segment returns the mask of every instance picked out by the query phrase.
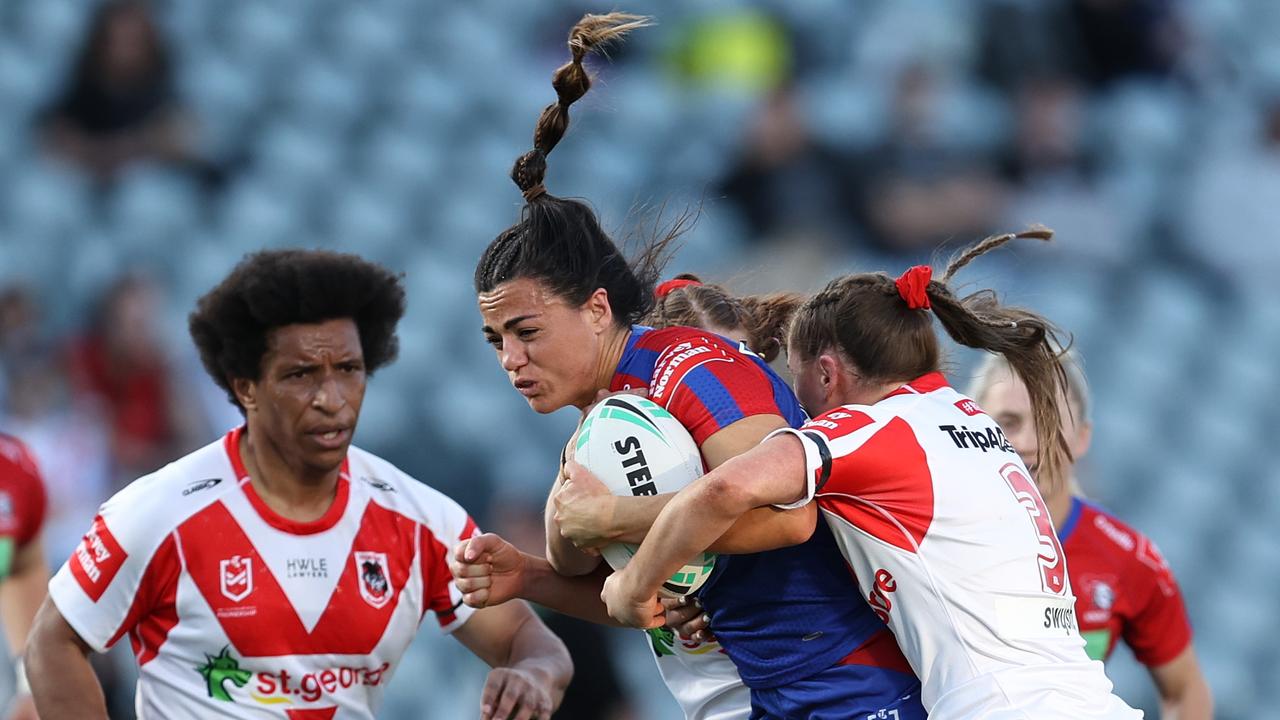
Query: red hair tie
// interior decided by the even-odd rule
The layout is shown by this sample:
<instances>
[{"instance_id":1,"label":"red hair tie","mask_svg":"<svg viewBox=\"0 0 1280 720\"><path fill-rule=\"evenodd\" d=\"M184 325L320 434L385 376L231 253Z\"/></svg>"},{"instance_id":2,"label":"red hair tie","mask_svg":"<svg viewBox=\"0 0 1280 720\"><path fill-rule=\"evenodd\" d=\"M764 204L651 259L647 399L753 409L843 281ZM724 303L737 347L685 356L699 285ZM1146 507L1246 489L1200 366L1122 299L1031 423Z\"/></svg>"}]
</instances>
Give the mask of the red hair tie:
<instances>
[{"instance_id":1,"label":"red hair tie","mask_svg":"<svg viewBox=\"0 0 1280 720\"><path fill-rule=\"evenodd\" d=\"M656 298L660 299L664 298L673 291L682 287L694 285L701 285L702 283L696 280L688 279L678 278L666 281L657 286L654 292Z\"/></svg>"},{"instance_id":2,"label":"red hair tie","mask_svg":"<svg viewBox=\"0 0 1280 720\"><path fill-rule=\"evenodd\" d=\"M906 270L895 282L899 293L910 309L929 309L931 305L926 291L932 276L932 267L924 265L917 265Z\"/></svg>"}]
</instances>

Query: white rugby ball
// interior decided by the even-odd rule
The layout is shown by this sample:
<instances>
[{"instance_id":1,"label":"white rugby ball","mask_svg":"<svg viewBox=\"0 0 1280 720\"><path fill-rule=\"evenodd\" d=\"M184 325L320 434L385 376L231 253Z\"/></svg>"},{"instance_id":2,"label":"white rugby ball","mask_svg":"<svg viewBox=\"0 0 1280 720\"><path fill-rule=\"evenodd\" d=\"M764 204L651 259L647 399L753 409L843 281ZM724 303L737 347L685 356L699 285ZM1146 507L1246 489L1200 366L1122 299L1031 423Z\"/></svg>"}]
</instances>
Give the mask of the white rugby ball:
<instances>
[{"instance_id":1,"label":"white rugby ball","mask_svg":"<svg viewBox=\"0 0 1280 720\"><path fill-rule=\"evenodd\" d=\"M643 496L677 492L703 475L703 466L698 447L686 429L667 410L647 399L628 394L610 397L596 405L582 422L575 446L575 459L599 478L613 494L621 496ZM671 598L689 594L701 587L714 568L716 554L704 552L680 569L663 584L660 593ZM638 546L616 542L601 549L602 555L614 570L622 569L636 553Z\"/></svg>"}]
</instances>

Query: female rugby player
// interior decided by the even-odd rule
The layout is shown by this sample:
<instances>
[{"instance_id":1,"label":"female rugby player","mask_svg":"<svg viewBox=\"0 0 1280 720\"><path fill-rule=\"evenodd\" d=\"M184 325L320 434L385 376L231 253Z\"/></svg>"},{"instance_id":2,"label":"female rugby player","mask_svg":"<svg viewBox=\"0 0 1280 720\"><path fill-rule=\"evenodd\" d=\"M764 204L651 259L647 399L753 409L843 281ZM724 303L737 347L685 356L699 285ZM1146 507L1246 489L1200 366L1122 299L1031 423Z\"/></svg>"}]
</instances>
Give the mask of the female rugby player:
<instances>
[{"instance_id":1,"label":"female rugby player","mask_svg":"<svg viewBox=\"0 0 1280 720\"><path fill-rule=\"evenodd\" d=\"M572 61L558 70L553 81L559 100L544 111L534 133L534 149L517 159L511 175L527 200L520 220L490 243L477 264L475 280L484 333L514 387L538 413L549 413L567 406L588 409L601 391L643 389L687 428L712 469L759 443L771 431L803 424L804 414L787 385L760 359L717 334L691 328L653 329L635 324L653 308L655 284L673 234L653 242L630 264L585 203L549 195L543 183L547 158L568 126L568 107L590 87L581 59L588 50L643 23L632 15L587 16L571 32ZM923 717L917 683L887 631L857 594L828 528L814 525L814 511L779 512L767 508L748 516L740 527L712 546L718 552L755 552L780 545L789 546L753 555L722 556L700 596L740 680L720 652L664 652L655 646L664 677L689 717L722 718L766 717ZM547 512L548 560L522 556L493 535L469 541L455 552L455 570L469 603L485 606L520 595L561 611L601 621L606 617L598 597L604 573L599 555L578 550L562 533L574 534L576 518L566 510L577 491L561 477L554 484ZM617 499L613 526L596 538L575 537L581 543L641 540L670 496ZM760 587L782 587L783 592L761 595ZM752 690L749 710L740 683ZM769 537L774 545L761 545L756 538Z\"/></svg>"},{"instance_id":2,"label":"female rugby player","mask_svg":"<svg viewBox=\"0 0 1280 720\"><path fill-rule=\"evenodd\" d=\"M629 566L607 579L603 596L613 617L636 627L662 624L664 611L654 596L663 578L711 543L748 511L772 505L790 508L818 504L877 616L889 626L922 683L923 702L933 718L1140 718L1113 694L1100 664L1088 660L1075 624L1071 591L1061 550L1041 498L1021 461L992 419L971 400L951 389L940 372L939 344L931 313L956 342L1001 353L1027 385L1037 421L1044 477L1051 483L1065 468L1069 454L1057 419L1062 373L1054 350L1052 325L1032 312L1001 306L989 290L957 298L946 284L955 272L976 257L1016 236L992 237L961 254L935 282L928 267L914 267L895 281L882 273L853 274L833 281L799 308L788 333L789 360L799 398L816 417L801 428L778 430L758 447L724 463L680 492L664 509ZM1021 236L1048 239L1050 233L1038 229ZM587 472L577 465L570 467L570 481Z\"/></svg>"},{"instance_id":3,"label":"female rugby player","mask_svg":"<svg viewBox=\"0 0 1280 720\"><path fill-rule=\"evenodd\" d=\"M1076 616L1090 658L1105 661L1121 637L1148 669L1159 691L1162 717L1183 720L1207 720L1212 717L1212 694L1194 652L1191 628L1177 582L1161 554L1148 538L1081 496L1073 465L1088 451L1092 432L1090 391L1080 363L1073 352L1067 352L1061 361L1068 382L1060 420L1072 453L1073 463L1067 467L1068 482L1039 487L1068 560L1068 574L1076 599ZM970 393L1000 426L1029 469L1037 466L1038 442L1027 388L1001 356L991 355L982 365Z\"/></svg>"}]
</instances>

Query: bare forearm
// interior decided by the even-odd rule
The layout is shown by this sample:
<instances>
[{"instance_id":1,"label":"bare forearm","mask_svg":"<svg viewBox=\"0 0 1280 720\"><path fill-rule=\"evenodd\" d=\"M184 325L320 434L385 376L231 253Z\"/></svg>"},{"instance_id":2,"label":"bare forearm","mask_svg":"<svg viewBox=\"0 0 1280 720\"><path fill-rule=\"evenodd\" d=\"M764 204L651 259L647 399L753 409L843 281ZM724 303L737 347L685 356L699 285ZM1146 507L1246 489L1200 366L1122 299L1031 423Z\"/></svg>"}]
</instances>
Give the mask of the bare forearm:
<instances>
[{"instance_id":1,"label":"bare forearm","mask_svg":"<svg viewBox=\"0 0 1280 720\"><path fill-rule=\"evenodd\" d=\"M745 554L762 552L795 545L805 541L811 536L818 520L816 508L810 507L792 510L781 510L771 506L755 508L742 515L727 531L710 546L709 551L722 554Z\"/></svg>"},{"instance_id":2,"label":"bare forearm","mask_svg":"<svg viewBox=\"0 0 1280 720\"><path fill-rule=\"evenodd\" d=\"M589 555L578 548L568 539L563 536L555 519L555 508L550 496L544 512L544 520L546 539L546 560L558 574L568 577L574 577L587 575L593 572L599 567L601 560L599 556ZM561 481L558 477L552 488L552 497L560 487Z\"/></svg>"},{"instance_id":3,"label":"bare forearm","mask_svg":"<svg viewBox=\"0 0 1280 720\"><path fill-rule=\"evenodd\" d=\"M674 497L658 517L647 538L629 564L626 570L637 587L654 590L691 558L706 549L730 528L747 508L738 508L717 490L722 486L701 480Z\"/></svg>"},{"instance_id":4,"label":"bare forearm","mask_svg":"<svg viewBox=\"0 0 1280 720\"><path fill-rule=\"evenodd\" d=\"M554 707L558 707L573 674L573 665L566 647L562 641L552 633L531 613L528 618L513 635L510 652L510 667L527 672L539 678L551 692Z\"/></svg>"},{"instance_id":5,"label":"bare forearm","mask_svg":"<svg viewBox=\"0 0 1280 720\"><path fill-rule=\"evenodd\" d=\"M1211 691L1206 681L1201 677L1194 681L1189 683L1178 696L1162 696L1160 720L1212 720L1213 714L1213 707Z\"/></svg>"},{"instance_id":6,"label":"bare forearm","mask_svg":"<svg viewBox=\"0 0 1280 720\"><path fill-rule=\"evenodd\" d=\"M599 598L604 579L611 571L603 566L587 576L567 577L558 573L546 559L525 554L525 576L521 597L560 613L593 623L615 626L620 625L608 616L605 605Z\"/></svg>"},{"instance_id":7,"label":"bare forearm","mask_svg":"<svg viewBox=\"0 0 1280 720\"><path fill-rule=\"evenodd\" d=\"M46 592L48 572L44 565L42 553L37 545L20 551L24 554L34 551L33 557L22 557L15 565L15 572L0 585L0 620L2 620L10 650L13 655L22 654L35 617Z\"/></svg>"},{"instance_id":8,"label":"bare forearm","mask_svg":"<svg viewBox=\"0 0 1280 720\"><path fill-rule=\"evenodd\" d=\"M816 517L811 510L782 511L772 507L755 508L740 516L726 532L715 540L708 549L713 552L727 554L751 554L793 545L805 540L811 535ZM658 517L676 494L665 494L644 498L621 498L617 504L618 512L611 532L616 541L634 544L643 544Z\"/></svg>"},{"instance_id":9,"label":"bare forearm","mask_svg":"<svg viewBox=\"0 0 1280 720\"><path fill-rule=\"evenodd\" d=\"M590 555L583 552L562 536L557 531L554 535L548 534L547 543L547 556L546 560L552 567L554 571L565 577L579 577L588 575L599 568L601 561L600 556Z\"/></svg>"},{"instance_id":10,"label":"bare forearm","mask_svg":"<svg viewBox=\"0 0 1280 720\"><path fill-rule=\"evenodd\" d=\"M748 452L730 460L679 492L661 513L649 536L626 569L634 588L656 590L664 579L698 553L710 547L753 509L761 508L770 513L769 504L794 501L804 489L804 461L802 448L795 438L784 437L761 444ZM758 528L754 527L748 540L756 545L752 550L794 544L808 537L816 520L815 508L762 516L766 523ZM780 522L798 518L808 523L807 527L790 523L782 533Z\"/></svg>"},{"instance_id":11,"label":"bare forearm","mask_svg":"<svg viewBox=\"0 0 1280 720\"><path fill-rule=\"evenodd\" d=\"M73 645L60 650L36 654L28 654L26 668L36 707L41 720L108 720L104 697L100 686L87 657L79 653Z\"/></svg>"},{"instance_id":12,"label":"bare forearm","mask_svg":"<svg viewBox=\"0 0 1280 720\"><path fill-rule=\"evenodd\" d=\"M628 497L619 498L615 504L615 514L608 534L619 542L639 544L644 541L660 514L670 501L676 496L673 492L654 496Z\"/></svg>"}]
</instances>

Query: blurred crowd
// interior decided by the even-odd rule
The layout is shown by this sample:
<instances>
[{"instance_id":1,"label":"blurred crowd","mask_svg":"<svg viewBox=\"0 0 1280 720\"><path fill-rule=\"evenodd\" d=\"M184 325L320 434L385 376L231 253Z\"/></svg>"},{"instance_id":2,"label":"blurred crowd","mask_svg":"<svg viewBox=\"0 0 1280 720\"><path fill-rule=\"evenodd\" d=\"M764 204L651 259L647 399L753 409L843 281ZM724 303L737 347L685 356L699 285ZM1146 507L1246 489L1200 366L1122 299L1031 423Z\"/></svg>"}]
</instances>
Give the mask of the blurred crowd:
<instances>
[{"instance_id":1,"label":"blurred crowd","mask_svg":"<svg viewBox=\"0 0 1280 720\"><path fill-rule=\"evenodd\" d=\"M579 107L547 181L553 193L588 197L618 234L657 219L653 207L699 205L702 215L670 271L696 271L743 289L812 289L845 267L898 269L988 233L1042 223L1058 231L1054 246L1002 258L991 282L1049 314L1077 337L1099 394L1096 494L1161 542L1183 581L1198 630L1214 628L1203 655L1224 718L1249 717L1276 697L1277 649L1249 637L1280 600L1280 556L1251 542L1243 559L1214 564L1280 519L1280 492L1272 463L1251 463L1280 416L1260 400L1279 388L1266 360L1280 349L1280 307L1272 279L1280 267L1280 116L1280 5L1269 0L831 0L686 3L638 0L623 9L656 15L659 23L598 68L603 83ZM571 417L540 424L506 386L478 331L469 274L483 244L514 219L520 197L505 176L551 94L550 72L563 58L563 31L581 11L612 8L599 4L313 0L306 3L8 0L0 5L0 427L28 441L42 464L51 499L45 544L55 568L70 553L100 502L128 481L212 439L239 417L199 368L184 327L191 306L246 250L302 244L357 252L405 273L410 295L400 362L373 380L358 441L458 499L486 525L539 547L539 506ZM640 640L565 624L602 689L584 707L613 706L612 717L671 717ZM430 673L442 688L478 687L475 671L429 637L400 674ZM422 684L397 678L385 717L417 717ZM1197 582L1224 568L1252 586L1251 598L1222 597ZM1151 702L1144 677L1121 667L1113 676L1131 703ZM1155 430L1170 411L1194 409L1178 453L1169 450L1179 430ZM479 456L475 445L497 425L510 429L505 452ZM441 717L471 705L445 694L428 700ZM603 710L567 711L563 717L605 717ZM1233 619L1207 618L1225 603ZM1277 572L1249 573L1261 561ZM961 375L973 361L957 353Z\"/></svg>"}]
</instances>

